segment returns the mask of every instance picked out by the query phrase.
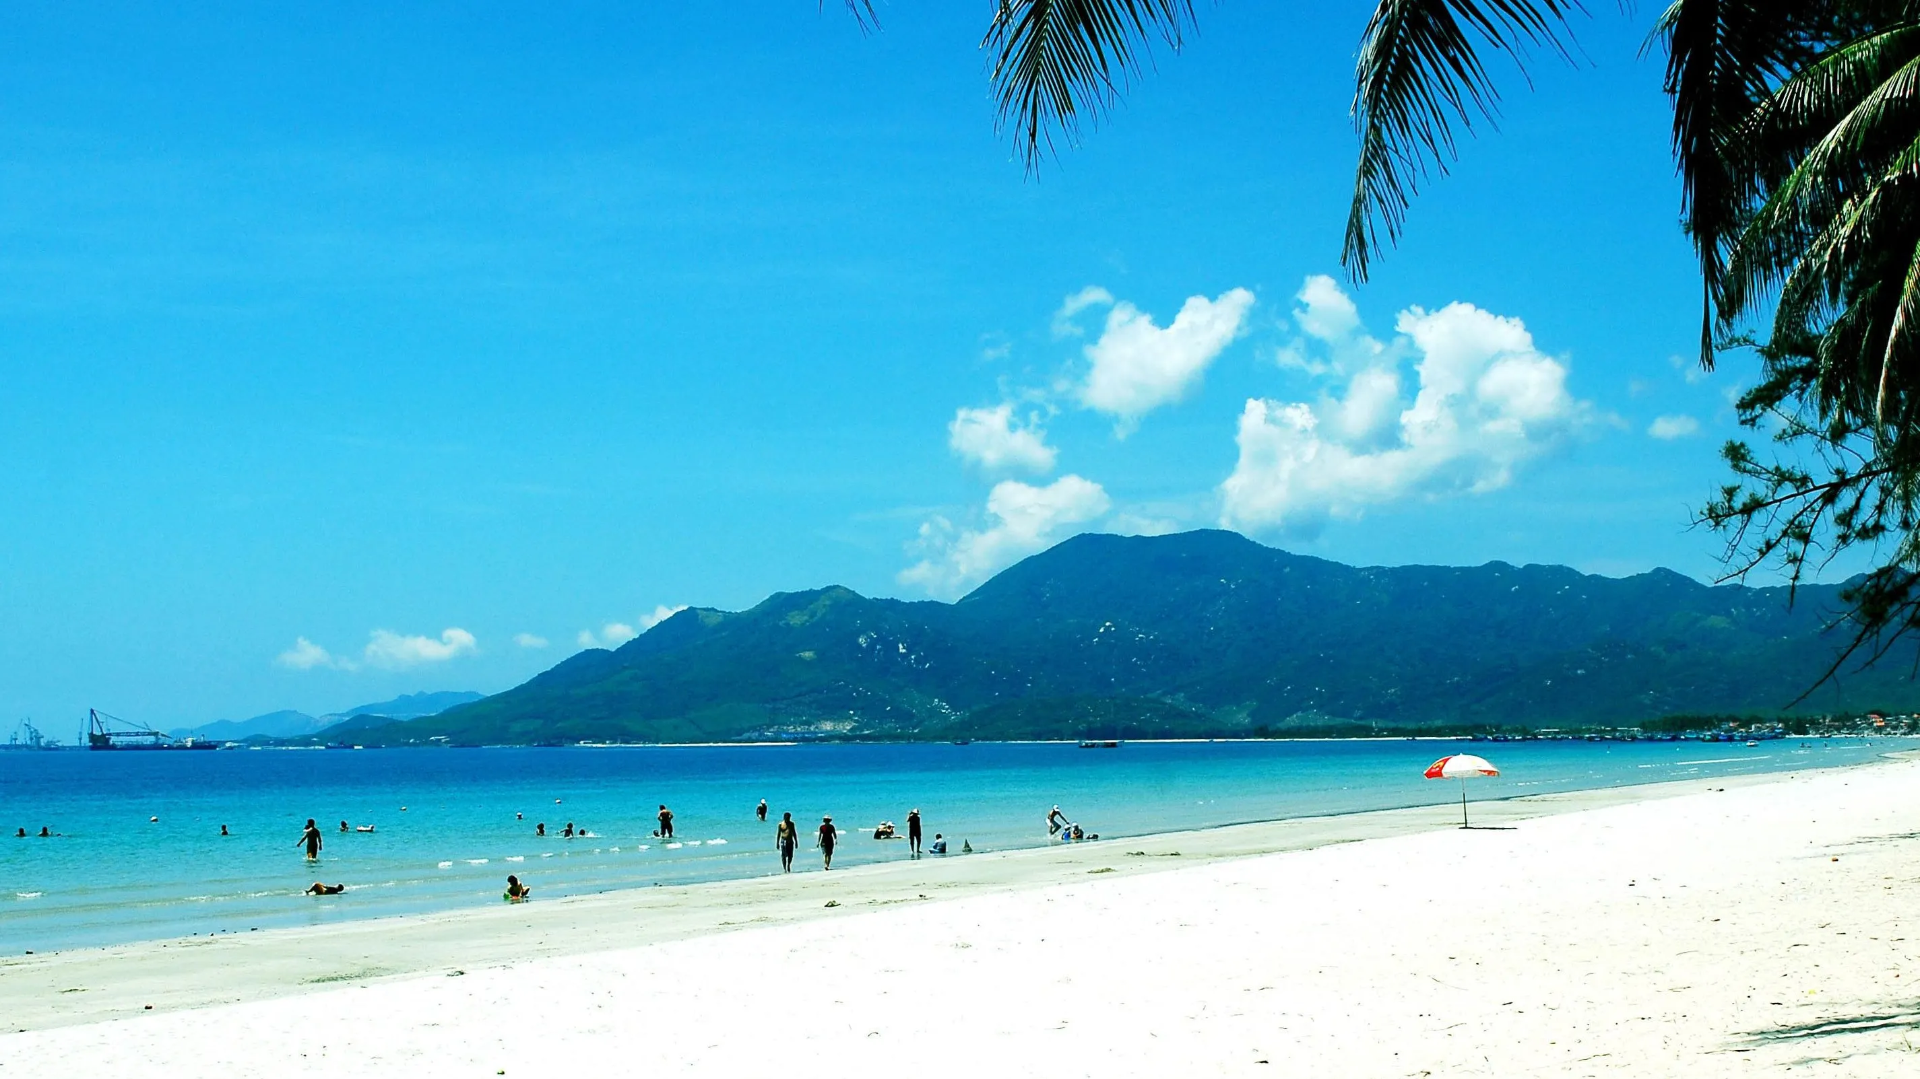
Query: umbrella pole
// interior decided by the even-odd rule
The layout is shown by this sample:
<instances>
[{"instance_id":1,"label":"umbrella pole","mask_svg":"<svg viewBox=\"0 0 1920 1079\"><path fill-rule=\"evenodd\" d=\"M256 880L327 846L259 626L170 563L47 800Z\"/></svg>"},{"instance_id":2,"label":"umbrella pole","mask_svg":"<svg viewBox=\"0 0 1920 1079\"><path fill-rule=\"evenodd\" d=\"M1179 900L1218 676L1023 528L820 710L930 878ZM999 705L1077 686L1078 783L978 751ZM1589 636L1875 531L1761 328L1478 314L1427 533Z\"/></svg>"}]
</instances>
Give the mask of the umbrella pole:
<instances>
[{"instance_id":1,"label":"umbrella pole","mask_svg":"<svg viewBox=\"0 0 1920 1079\"><path fill-rule=\"evenodd\" d=\"M1470 827L1468 819L1466 783L1464 777L1460 779L1462 796L1461 802L1462 808L1462 828L1466 829Z\"/></svg>"}]
</instances>

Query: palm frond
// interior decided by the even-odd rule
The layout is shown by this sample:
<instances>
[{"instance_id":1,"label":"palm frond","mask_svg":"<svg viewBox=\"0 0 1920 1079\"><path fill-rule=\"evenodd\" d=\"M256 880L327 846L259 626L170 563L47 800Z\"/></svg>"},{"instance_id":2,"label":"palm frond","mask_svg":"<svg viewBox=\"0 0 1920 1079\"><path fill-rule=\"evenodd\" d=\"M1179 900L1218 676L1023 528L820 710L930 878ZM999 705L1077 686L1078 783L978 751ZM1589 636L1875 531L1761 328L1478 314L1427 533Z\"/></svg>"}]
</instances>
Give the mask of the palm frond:
<instances>
[{"instance_id":1,"label":"palm frond","mask_svg":"<svg viewBox=\"0 0 1920 1079\"><path fill-rule=\"evenodd\" d=\"M1476 49L1483 46L1507 53L1524 72L1529 49L1543 46L1570 60L1563 26L1572 14L1585 11L1576 0L1380 0L1363 36L1356 72L1357 84L1352 110L1361 146L1341 259L1354 281L1365 281L1376 250L1398 240L1412 198L1429 172L1444 174L1457 153L1454 125L1470 132L1477 121L1495 122L1499 96Z\"/></svg>"},{"instance_id":2,"label":"palm frond","mask_svg":"<svg viewBox=\"0 0 1920 1079\"><path fill-rule=\"evenodd\" d=\"M1097 119L1102 110L1110 108L1124 84L1143 70L1155 39L1177 52L1193 22L1192 0L998 0L995 16L981 47L994 52L993 74L1000 129L1014 128L1018 151L1031 169L1053 146L1056 131L1070 141L1077 140L1082 118Z\"/></svg>"}]
</instances>

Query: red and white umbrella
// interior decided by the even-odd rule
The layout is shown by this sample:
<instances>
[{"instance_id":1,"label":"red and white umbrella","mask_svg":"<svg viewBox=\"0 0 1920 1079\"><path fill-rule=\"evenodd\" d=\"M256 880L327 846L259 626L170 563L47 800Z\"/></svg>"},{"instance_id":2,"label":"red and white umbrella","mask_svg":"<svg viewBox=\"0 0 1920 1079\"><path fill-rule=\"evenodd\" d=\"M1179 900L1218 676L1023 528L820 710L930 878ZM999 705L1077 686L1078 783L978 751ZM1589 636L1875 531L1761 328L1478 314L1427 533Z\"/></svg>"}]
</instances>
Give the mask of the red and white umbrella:
<instances>
[{"instance_id":1,"label":"red and white umbrella","mask_svg":"<svg viewBox=\"0 0 1920 1079\"><path fill-rule=\"evenodd\" d=\"M1461 779L1462 828L1469 827L1467 812L1466 778L1481 776L1499 776L1499 770L1484 758L1470 754L1454 754L1439 759L1426 769L1424 777L1428 779Z\"/></svg>"}]
</instances>

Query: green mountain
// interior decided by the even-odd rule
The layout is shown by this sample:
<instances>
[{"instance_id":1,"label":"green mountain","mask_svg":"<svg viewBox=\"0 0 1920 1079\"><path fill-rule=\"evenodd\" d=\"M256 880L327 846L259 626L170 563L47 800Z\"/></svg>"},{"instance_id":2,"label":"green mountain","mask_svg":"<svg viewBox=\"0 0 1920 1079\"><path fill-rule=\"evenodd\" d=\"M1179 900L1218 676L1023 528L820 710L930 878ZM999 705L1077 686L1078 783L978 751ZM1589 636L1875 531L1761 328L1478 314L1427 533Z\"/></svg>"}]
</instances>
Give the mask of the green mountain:
<instances>
[{"instance_id":1,"label":"green mountain","mask_svg":"<svg viewBox=\"0 0 1920 1079\"><path fill-rule=\"evenodd\" d=\"M1354 567L1268 548L1231 532L1201 531L1159 538L1082 535L1019 563L954 604L866 598L842 587L775 595L748 611L685 610L615 651L586 650L512 690L403 725L367 723L355 741L380 745L441 738L458 743L755 740L799 737L956 738L1219 736L1332 730L1633 725L1673 713L1779 713L1821 676L1843 641L1826 627L1839 609L1837 586L1802 587L1790 607L1786 588L1710 587L1666 570L1615 580L1556 566ZM1799 705L1800 712L1920 708L1920 686L1908 678L1912 648L1868 671L1848 674Z\"/></svg>"}]
</instances>

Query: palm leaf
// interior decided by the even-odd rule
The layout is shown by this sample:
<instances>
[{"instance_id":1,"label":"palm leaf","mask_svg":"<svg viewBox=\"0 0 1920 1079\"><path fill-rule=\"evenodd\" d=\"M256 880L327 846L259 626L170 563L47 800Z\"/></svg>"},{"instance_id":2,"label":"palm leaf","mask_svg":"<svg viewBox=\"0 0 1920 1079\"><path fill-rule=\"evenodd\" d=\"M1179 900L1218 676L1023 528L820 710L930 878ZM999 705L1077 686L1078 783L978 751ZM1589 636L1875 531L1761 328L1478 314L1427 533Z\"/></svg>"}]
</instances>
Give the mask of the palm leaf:
<instances>
[{"instance_id":1,"label":"palm leaf","mask_svg":"<svg viewBox=\"0 0 1920 1079\"><path fill-rule=\"evenodd\" d=\"M999 0L992 24L981 45L995 54L992 72L1001 129L1015 128L1018 151L1030 168L1053 146L1056 130L1069 141L1077 140L1082 117L1095 119L1113 103L1126 82L1141 71L1156 38L1177 52L1193 20L1192 0Z\"/></svg>"},{"instance_id":2,"label":"palm leaf","mask_svg":"<svg viewBox=\"0 0 1920 1079\"><path fill-rule=\"evenodd\" d=\"M1544 46L1570 59L1560 31L1572 13L1585 11L1576 0L1381 0L1365 31L1359 56L1353 112L1362 145L1341 260L1355 281L1366 279L1375 250L1398 240L1410 202L1429 171L1445 174L1448 162L1458 156L1453 125L1470 132L1476 120L1495 121L1499 96L1475 48L1488 47L1505 52L1524 68L1529 48Z\"/></svg>"}]
</instances>

